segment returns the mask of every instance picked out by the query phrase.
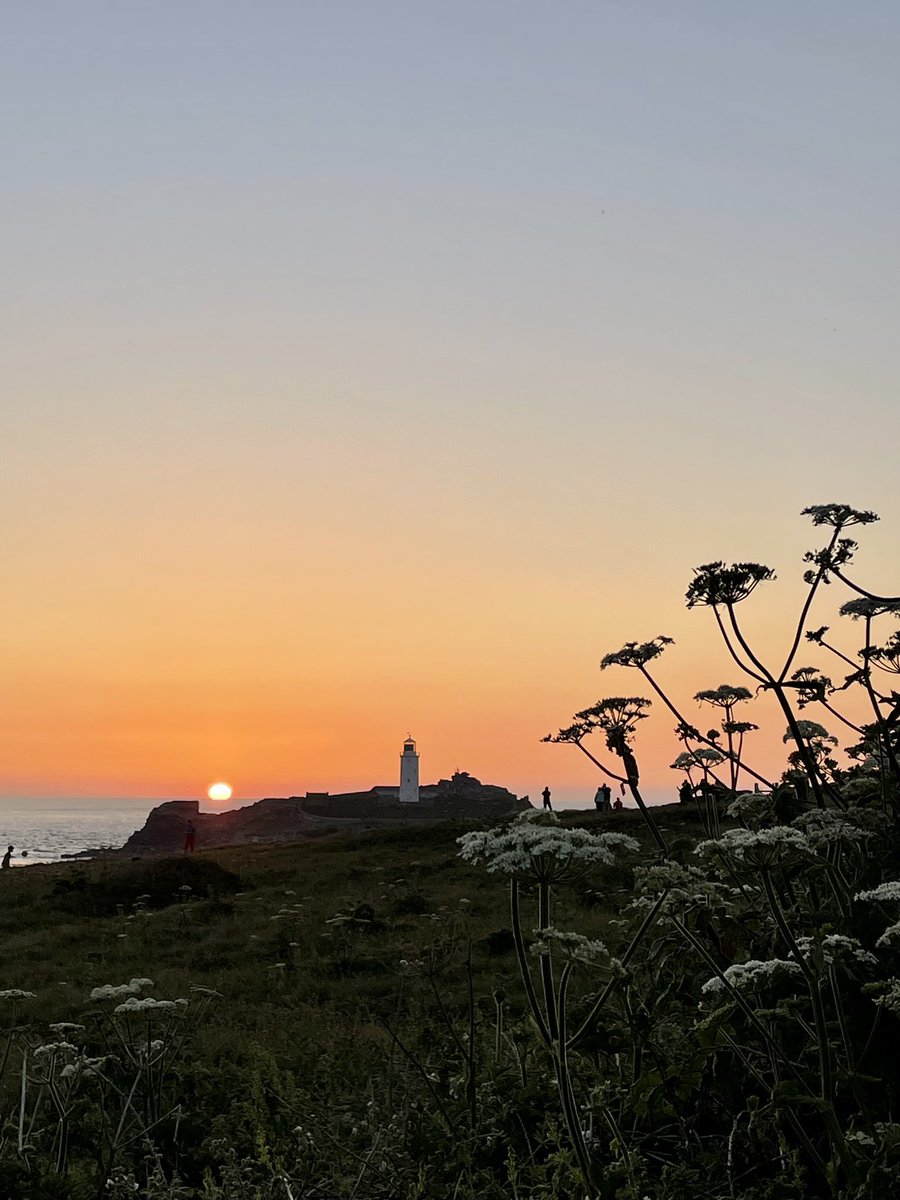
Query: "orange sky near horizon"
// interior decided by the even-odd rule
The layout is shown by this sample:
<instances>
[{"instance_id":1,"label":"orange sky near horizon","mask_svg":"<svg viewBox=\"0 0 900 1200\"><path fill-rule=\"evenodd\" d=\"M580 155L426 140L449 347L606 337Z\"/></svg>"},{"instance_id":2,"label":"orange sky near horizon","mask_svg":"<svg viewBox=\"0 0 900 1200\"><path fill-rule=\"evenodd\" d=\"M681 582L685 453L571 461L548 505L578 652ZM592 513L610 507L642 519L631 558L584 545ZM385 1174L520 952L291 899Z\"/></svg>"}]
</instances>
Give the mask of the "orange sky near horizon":
<instances>
[{"instance_id":1,"label":"orange sky near horizon","mask_svg":"<svg viewBox=\"0 0 900 1200\"><path fill-rule=\"evenodd\" d=\"M16 619L15 644L4 647L9 703L0 735L6 795L96 795L201 796L212 779L229 780L238 797L349 790L396 781L401 739L409 729L420 744L423 783L460 769L534 797L547 781L562 798L588 800L597 782L596 771L573 747L542 745L539 739L603 694L649 694L636 672L597 669L601 655L633 637L642 640L661 632L677 638L654 672L689 718L705 728L712 723L690 698L699 688L743 680L722 649L708 610L685 611L675 580L668 596L634 575L578 587L553 578L522 589L466 575L461 563L435 595L425 584L401 603L395 591L345 572L340 587L316 587L303 575L285 574L278 592L221 577L188 589L183 576L148 587L139 576L108 575L78 596L69 591L61 609L57 589L38 590ZM798 608L801 545L815 546L821 534L798 517L793 524L794 561L740 609L749 633L782 655L787 644L787 599ZM673 720L657 701L636 740L649 794L659 799L675 789ZM754 702L755 720L765 727L748 757L764 772L781 770L783 721L765 697ZM872 587L888 585L887 563L877 550L893 550L891 532L879 525L862 530L861 568ZM834 623L835 588L824 589L813 623ZM838 617L841 643L852 650L856 631ZM818 659L827 671L827 658L800 650L798 666Z\"/></svg>"},{"instance_id":2,"label":"orange sky near horizon","mask_svg":"<svg viewBox=\"0 0 900 1200\"><path fill-rule=\"evenodd\" d=\"M239 799L394 783L404 735L418 739L423 782L462 770L534 798L547 783L563 801L589 800L598 777L576 750L539 741L601 695L642 693L637 675L597 670L603 653L664 633L677 639L658 670L691 718L696 690L741 680L720 647L710 614L683 608L692 568L714 559L766 561L780 576L746 604L747 624L766 652L781 656L801 597L802 553L821 539L799 510L833 500L879 511L883 523L860 531L859 579L893 596L900 580L900 484L897 470L900 174L895 158L900 10L879 0L865 10L766 0L738 12L716 4L574 5L566 14L536 3L262 5L164 0L137 9L88 0L47 17L34 5L8 13L0 60L7 241L0 290L4 390L0 522L5 564L0 632L0 796L203 797L212 780L227 779ZM674 795L672 720L655 705L636 742L650 796ZM775 774L784 762L781 718L773 716L753 758ZM825 592L814 623L834 623L837 588Z\"/></svg>"}]
</instances>

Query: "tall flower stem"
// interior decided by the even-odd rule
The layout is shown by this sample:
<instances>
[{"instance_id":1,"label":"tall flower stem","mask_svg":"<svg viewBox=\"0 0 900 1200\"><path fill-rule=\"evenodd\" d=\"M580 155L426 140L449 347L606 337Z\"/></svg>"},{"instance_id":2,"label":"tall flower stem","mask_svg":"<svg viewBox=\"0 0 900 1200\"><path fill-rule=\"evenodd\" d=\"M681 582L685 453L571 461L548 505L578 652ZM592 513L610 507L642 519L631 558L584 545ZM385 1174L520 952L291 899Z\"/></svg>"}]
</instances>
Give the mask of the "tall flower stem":
<instances>
[{"instance_id":1,"label":"tall flower stem","mask_svg":"<svg viewBox=\"0 0 900 1200\"><path fill-rule=\"evenodd\" d=\"M796 655L803 632L804 626L817 590L827 569L826 565L837 542L841 529L839 525L835 528L816 573L810 585L796 628L793 640L783 668L778 678L779 683L784 681Z\"/></svg>"},{"instance_id":2,"label":"tall flower stem","mask_svg":"<svg viewBox=\"0 0 900 1200\"><path fill-rule=\"evenodd\" d=\"M620 783L627 783L625 777L619 775L609 769L586 748L581 740L576 740L575 744L602 773Z\"/></svg>"},{"instance_id":3,"label":"tall flower stem","mask_svg":"<svg viewBox=\"0 0 900 1200\"><path fill-rule=\"evenodd\" d=\"M553 974L552 960L549 952L540 955L540 967L548 1029L551 1041L557 1041L559 1037L559 1030ZM543 877L538 884L539 915L538 926L541 932L550 927L550 883Z\"/></svg>"},{"instance_id":4,"label":"tall flower stem","mask_svg":"<svg viewBox=\"0 0 900 1200\"><path fill-rule=\"evenodd\" d=\"M760 661L747 643L739 626L732 605L728 605L727 609L732 628L739 643L754 665L763 674L765 686L774 693L784 715L809 778L818 808L825 808L825 803L821 785L820 772L806 742L801 735L797 720L784 692L782 685ZM846 807L841 801L840 806Z\"/></svg>"},{"instance_id":5,"label":"tall flower stem","mask_svg":"<svg viewBox=\"0 0 900 1200\"><path fill-rule=\"evenodd\" d=\"M879 603L892 604L900 603L900 597L887 597L879 596L871 592L850 580L838 567L833 565L828 569L847 586L858 594L866 598Z\"/></svg>"},{"instance_id":6,"label":"tall flower stem","mask_svg":"<svg viewBox=\"0 0 900 1200\"><path fill-rule=\"evenodd\" d=\"M718 605L713 604L712 607L714 615L727 650L738 667L745 673L761 683L765 683L765 677L754 670L742 661L736 650L720 613Z\"/></svg>"},{"instance_id":7,"label":"tall flower stem","mask_svg":"<svg viewBox=\"0 0 900 1200\"><path fill-rule=\"evenodd\" d=\"M661 853L662 857L669 858L669 851L667 843L656 822L649 810L641 794L637 784L629 779L628 787Z\"/></svg>"},{"instance_id":8,"label":"tall flower stem","mask_svg":"<svg viewBox=\"0 0 900 1200\"><path fill-rule=\"evenodd\" d=\"M900 780L900 767L892 744L890 727L883 714L877 700L871 677L871 658L869 652L871 645L871 616L867 615L865 622L865 647L862 653L863 657L862 680L876 718L876 722L884 750L890 764L895 780Z\"/></svg>"},{"instance_id":9,"label":"tall flower stem","mask_svg":"<svg viewBox=\"0 0 900 1200\"><path fill-rule=\"evenodd\" d=\"M699 954L714 973L734 1001L761 1036L764 1042L782 1062L785 1067L795 1080L804 1086L802 1078L791 1062L784 1058L782 1049L774 1040L751 1006L747 1002L741 994L729 981L714 959L696 936L677 916L673 921L674 926Z\"/></svg>"},{"instance_id":10,"label":"tall flower stem","mask_svg":"<svg viewBox=\"0 0 900 1200\"><path fill-rule=\"evenodd\" d=\"M559 1035L554 1054L557 1083L566 1123L574 1146L585 1185L590 1195L593 1190L591 1165L578 1112L568 1066L567 1047L566 1014L567 989L573 966L571 962L566 964L560 980L558 996L554 1002L558 1005L559 1019Z\"/></svg>"},{"instance_id":11,"label":"tall flower stem","mask_svg":"<svg viewBox=\"0 0 900 1200\"><path fill-rule=\"evenodd\" d=\"M782 910L768 871L759 872L770 910L781 935L802 973L809 991L813 1012L819 1058L820 1096L825 1103L831 1105L833 1098L830 1051L825 1017L818 980L799 948Z\"/></svg>"},{"instance_id":12,"label":"tall flower stem","mask_svg":"<svg viewBox=\"0 0 900 1200\"><path fill-rule=\"evenodd\" d=\"M819 1061L820 1097L830 1140L851 1182L857 1173L847 1147L846 1140L839 1124L834 1106L834 1089L831 1066L831 1056L824 1008L819 981L799 949L775 894L769 873L763 870L760 874L769 907L780 933L803 974L809 993L813 1013Z\"/></svg>"},{"instance_id":13,"label":"tall flower stem","mask_svg":"<svg viewBox=\"0 0 900 1200\"><path fill-rule=\"evenodd\" d=\"M638 666L643 676L656 694L676 719L679 725L686 726L690 725L682 715L663 690L642 664ZM741 763L741 768L748 774L770 789L773 787L772 781L746 765ZM721 751L714 741L700 734L698 740L706 746Z\"/></svg>"},{"instance_id":14,"label":"tall flower stem","mask_svg":"<svg viewBox=\"0 0 900 1200\"><path fill-rule=\"evenodd\" d=\"M612 978L607 984L582 1021L569 1043L569 1049L576 1049L584 1040L592 1028L596 1019L618 981ZM637 951L642 941L654 923L668 895L667 889L658 898L644 919L620 961L623 967L627 966Z\"/></svg>"},{"instance_id":15,"label":"tall flower stem","mask_svg":"<svg viewBox=\"0 0 900 1200\"><path fill-rule=\"evenodd\" d=\"M553 1043L550 1032L539 1003L527 955L522 932L519 893L519 882L514 876L510 882L510 901L511 919L514 941L520 972L531 1012L542 1040L548 1047Z\"/></svg>"}]
</instances>

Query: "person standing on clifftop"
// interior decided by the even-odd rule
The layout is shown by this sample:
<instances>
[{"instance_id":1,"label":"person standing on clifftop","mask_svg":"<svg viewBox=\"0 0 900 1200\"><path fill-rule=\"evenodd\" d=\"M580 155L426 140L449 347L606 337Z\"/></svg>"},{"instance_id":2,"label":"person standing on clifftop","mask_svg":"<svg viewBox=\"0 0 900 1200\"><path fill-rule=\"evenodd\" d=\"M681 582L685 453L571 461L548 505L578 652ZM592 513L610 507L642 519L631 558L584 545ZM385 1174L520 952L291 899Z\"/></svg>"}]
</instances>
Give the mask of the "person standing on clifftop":
<instances>
[{"instance_id":1,"label":"person standing on clifftop","mask_svg":"<svg viewBox=\"0 0 900 1200\"><path fill-rule=\"evenodd\" d=\"M184 851L186 853L193 852L195 847L195 838L196 830L193 822L189 820L186 827Z\"/></svg>"},{"instance_id":2,"label":"person standing on clifftop","mask_svg":"<svg viewBox=\"0 0 900 1200\"><path fill-rule=\"evenodd\" d=\"M11 856L14 849L14 845L9 845L7 851L2 858L2 864L0 864L0 869L11 869Z\"/></svg>"},{"instance_id":3,"label":"person standing on clifftop","mask_svg":"<svg viewBox=\"0 0 900 1200\"><path fill-rule=\"evenodd\" d=\"M595 809L600 812L609 812L611 809L611 790L608 784L604 783L597 788L594 799Z\"/></svg>"},{"instance_id":4,"label":"person standing on clifftop","mask_svg":"<svg viewBox=\"0 0 900 1200\"><path fill-rule=\"evenodd\" d=\"M548 785L542 790L543 806L544 810L552 811L551 798L551 792Z\"/></svg>"}]
</instances>

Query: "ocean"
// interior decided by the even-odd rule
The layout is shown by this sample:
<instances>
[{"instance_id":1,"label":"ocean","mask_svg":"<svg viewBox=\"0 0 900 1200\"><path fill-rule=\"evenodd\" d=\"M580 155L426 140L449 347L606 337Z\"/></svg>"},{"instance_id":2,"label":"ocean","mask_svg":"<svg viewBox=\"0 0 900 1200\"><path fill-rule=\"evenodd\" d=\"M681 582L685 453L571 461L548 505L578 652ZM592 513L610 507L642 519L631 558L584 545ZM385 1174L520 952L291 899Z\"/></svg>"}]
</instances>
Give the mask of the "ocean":
<instances>
[{"instance_id":1,"label":"ocean","mask_svg":"<svg viewBox=\"0 0 900 1200\"><path fill-rule=\"evenodd\" d=\"M56 798L52 799L0 799L0 852L5 852L8 845L15 846L11 864L16 867L59 861L66 856L98 848L121 847L131 834L142 827L151 809L164 801L149 799L93 799Z\"/></svg>"}]
</instances>

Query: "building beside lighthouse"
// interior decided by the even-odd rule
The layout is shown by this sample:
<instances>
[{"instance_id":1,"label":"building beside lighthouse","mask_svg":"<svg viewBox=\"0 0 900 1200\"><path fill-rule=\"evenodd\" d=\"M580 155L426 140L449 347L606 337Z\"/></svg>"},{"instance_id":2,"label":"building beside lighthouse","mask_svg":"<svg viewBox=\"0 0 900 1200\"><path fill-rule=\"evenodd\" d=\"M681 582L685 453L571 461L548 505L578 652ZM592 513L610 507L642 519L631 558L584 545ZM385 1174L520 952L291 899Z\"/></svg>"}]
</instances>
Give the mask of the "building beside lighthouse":
<instances>
[{"instance_id":1,"label":"building beside lighthouse","mask_svg":"<svg viewBox=\"0 0 900 1200\"><path fill-rule=\"evenodd\" d=\"M414 739L407 735L400 757L400 775L399 804L418 804L420 799L419 790L419 757Z\"/></svg>"},{"instance_id":2,"label":"building beside lighthouse","mask_svg":"<svg viewBox=\"0 0 900 1200\"><path fill-rule=\"evenodd\" d=\"M457 770L450 778L420 785L417 743L409 734L401 746L399 784L376 785L364 791L333 794L326 792L309 792L289 798L301 815L338 821L343 818L374 822L372 828L393 820L423 822L470 817L502 817L532 808L527 797L519 799L505 788L482 783L466 772Z\"/></svg>"}]
</instances>

